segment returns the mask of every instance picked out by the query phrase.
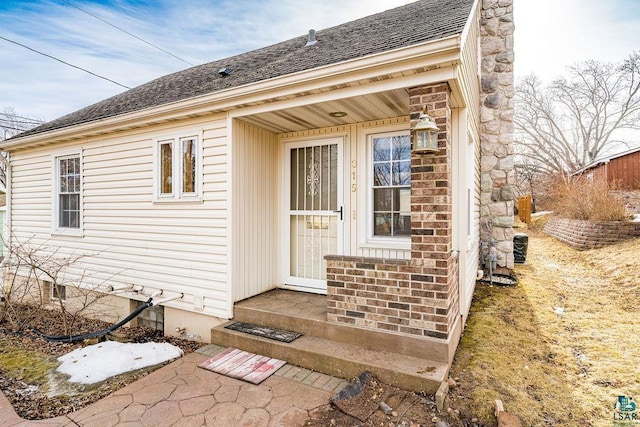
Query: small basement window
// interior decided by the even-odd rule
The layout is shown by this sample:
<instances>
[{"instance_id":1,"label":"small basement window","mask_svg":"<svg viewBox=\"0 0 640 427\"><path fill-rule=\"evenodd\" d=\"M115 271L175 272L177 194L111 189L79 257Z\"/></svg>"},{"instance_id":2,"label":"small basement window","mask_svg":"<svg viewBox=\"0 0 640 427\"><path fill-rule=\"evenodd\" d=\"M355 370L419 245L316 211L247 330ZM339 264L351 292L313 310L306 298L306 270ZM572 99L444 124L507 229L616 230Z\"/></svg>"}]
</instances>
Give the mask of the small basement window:
<instances>
[{"instance_id":1,"label":"small basement window","mask_svg":"<svg viewBox=\"0 0 640 427\"><path fill-rule=\"evenodd\" d=\"M155 306L155 305L146 309L137 317L139 326L143 326L159 331L164 332L164 306ZM138 302L136 307L139 307L144 303Z\"/></svg>"},{"instance_id":2,"label":"small basement window","mask_svg":"<svg viewBox=\"0 0 640 427\"><path fill-rule=\"evenodd\" d=\"M66 301L66 286L62 285L55 285L51 284L50 286L51 292L51 299L54 300L59 300Z\"/></svg>"}]
</instances>

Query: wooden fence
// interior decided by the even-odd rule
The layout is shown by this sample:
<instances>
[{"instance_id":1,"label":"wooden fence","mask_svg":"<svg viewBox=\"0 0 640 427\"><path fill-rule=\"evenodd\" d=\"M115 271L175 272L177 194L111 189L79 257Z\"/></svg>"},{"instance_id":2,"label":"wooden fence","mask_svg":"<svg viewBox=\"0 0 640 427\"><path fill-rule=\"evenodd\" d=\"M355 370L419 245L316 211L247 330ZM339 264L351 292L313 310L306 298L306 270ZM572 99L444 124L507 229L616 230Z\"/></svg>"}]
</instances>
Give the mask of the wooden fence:
<instances>
[{"instance_id":1,"label":"wooden fence","mask_svg":"<svg viewBox=\"0 0 640 427\"><path fill-rule=\"evenodd\" d=\"M526 196L520 197L518 199L518 212L520 220L528 225L531 223L531 219L532 199L531 194Z\"/></svg>"}]
</instances>

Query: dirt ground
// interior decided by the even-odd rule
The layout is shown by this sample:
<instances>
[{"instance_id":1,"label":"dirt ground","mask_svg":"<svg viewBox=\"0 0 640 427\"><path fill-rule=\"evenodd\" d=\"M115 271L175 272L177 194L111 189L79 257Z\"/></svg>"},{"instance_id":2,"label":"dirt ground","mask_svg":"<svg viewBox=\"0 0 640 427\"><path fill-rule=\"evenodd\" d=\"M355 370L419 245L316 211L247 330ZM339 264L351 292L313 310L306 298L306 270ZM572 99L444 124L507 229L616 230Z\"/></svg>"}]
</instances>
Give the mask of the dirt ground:
<instances>
[{"instance_id":1,"label":"dirt ground","mask_svg":"<svg viewBox=\"0 0 640 427\"><path fill-rule=\"evenodd\" d=\"M452 421L446 425L463 425L457 414L453 412L438 414L434 397L405 391L380 382L372 376L364 382L360 382L358 393L353 393L346 389L339 394L331 404L319 409L305 422L304 427L325 427L329 426L350 427L404 426L408 427L431 426L439 422ZM346 391L348 396L342 396ZM353 383L359 380L354 379Z\"/></svg>"},{"instance_id":2,"label":"dirt ground","mask_svg":"<svg viewBox=\"0 0 640 427\"><path fill-rule=\"evenodd\" d=\"M541 233L523 230L530 236L526 264L515 267L520 284L511 288L478 283L468 322L451 371L451 387L446 403L446 411L437 412L434 397L404 391L376 382L366 397L357 405L369 404L376 408L382 400L393 410L387 415L377 408L364 422L328 404L317 411L305 425L309 427L340 426L497 426L493 411L493 400L500 399L507 411L518 416L524 426L612 426L617 396L640 396L640 341L636 332L640 310L640 238L604 248L579 252ZM25 371L9 373L0 362L0 385L22 415L32 418L57 415L98 399L135 379L139 372L127 378L116 378L85 398L57 401L47 407L47 396L27 393L29 376ZM43 358L71 350L44 344L41 340L9 333L0 329L0 361L9 348L39 350ZM183 343L185 350L189 351L189 343ZM148 335L140 332L140 340Z\"/></svg>"}]
</instances>

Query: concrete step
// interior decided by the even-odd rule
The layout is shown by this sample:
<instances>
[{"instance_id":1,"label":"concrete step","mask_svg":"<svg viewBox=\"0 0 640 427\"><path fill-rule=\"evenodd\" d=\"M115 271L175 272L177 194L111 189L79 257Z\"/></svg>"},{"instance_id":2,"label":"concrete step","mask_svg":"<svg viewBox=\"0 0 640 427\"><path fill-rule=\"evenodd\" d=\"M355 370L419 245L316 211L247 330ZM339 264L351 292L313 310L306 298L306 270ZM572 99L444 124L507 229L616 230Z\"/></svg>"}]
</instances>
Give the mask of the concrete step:
<instances>
[{"instance_id":1,"label":"concrete step","mask_svg":"<svg viewBox=\"0 0 640 427\"><path fill-rule=\"evenodd\" d=\"M309 303L296 310L295 304L287 304L270 301L260 297L239 302L234 307L234 321L250 323L298 332L306 336L312 336L342 343L353 344L370 350L383 351L446 363L450 358L448 346L445 341L433 338L366 329L351 325L331 323L326 321L326 297L321 295L304 294L303 298ZM288 291L279 290L275 293L284 294ZM289 294L288 297L295 298L299 296Z\"/></svg>"},{"instance_id":2,"label":"concrete step","mask_svg":"<svg viewBox=\"0 0 640 427\"><path fill-rule=\"evenodd\" d=\"M226 323L212 329L211 342L219 345L238 348L247 351L280 359L294 365L350 380L364 371L370 371L382 381L406 390L434 393L447 377L449 368L447 363L430 361L426 359L357 345L306 334L291 343L285 343L248 334L225 329ZM304 333L300 328L292 328L288 326L286 329ZM264 326L282 327L279 325L269 324ZM235 319L228 324L239 320Z\"/></svg>"}]
</instances>

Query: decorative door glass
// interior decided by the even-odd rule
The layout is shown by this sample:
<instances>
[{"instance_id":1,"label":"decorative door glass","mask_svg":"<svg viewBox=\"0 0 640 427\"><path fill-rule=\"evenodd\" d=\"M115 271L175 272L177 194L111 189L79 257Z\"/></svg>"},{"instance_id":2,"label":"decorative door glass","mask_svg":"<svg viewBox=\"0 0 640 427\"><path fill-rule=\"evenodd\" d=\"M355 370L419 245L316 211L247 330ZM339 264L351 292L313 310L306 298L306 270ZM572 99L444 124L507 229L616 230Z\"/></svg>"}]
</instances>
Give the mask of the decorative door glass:
<instances>
[{"instance_id":1,"label":"decorative door glass","mask_svg":"<svg viewBox=\"0 0 640 427\"><path fill-rule=\"evenodd\" d=\"M338 225L341 220L342 212L339 200L338 183L339 164L337 143L330 144L290 148L290 278L298 285L326 289L326 271L325 254L338 254Z\"/></svg>"}]
</instances>

